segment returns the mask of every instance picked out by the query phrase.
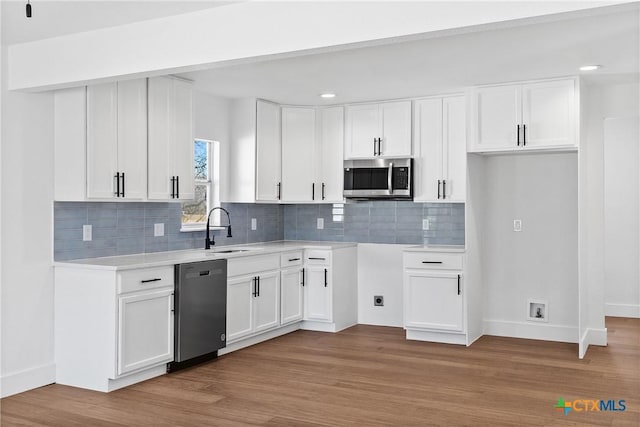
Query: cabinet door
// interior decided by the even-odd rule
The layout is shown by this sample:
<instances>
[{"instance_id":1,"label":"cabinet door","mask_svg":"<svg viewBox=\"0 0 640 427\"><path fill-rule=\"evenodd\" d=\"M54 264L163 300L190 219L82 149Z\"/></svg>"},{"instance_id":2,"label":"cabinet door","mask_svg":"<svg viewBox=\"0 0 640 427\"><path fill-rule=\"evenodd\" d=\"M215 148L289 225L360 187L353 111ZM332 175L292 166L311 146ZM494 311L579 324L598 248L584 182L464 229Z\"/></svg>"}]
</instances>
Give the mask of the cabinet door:
<instances>
[{"instance_id":1,"label":"cabinet door","mask_svg":"<svg viewBox=\"0 0 640 427\"><path fill-rule=\"evenodd\" d=\"M304 312L304 320L311 320L332 321L331 279L330 274L330 269L322 267L312 266L310 267L305 267Z\"/></svg>"},{"instance_id":2,"label":"cabinet door","mask_svg":"<svg viewBox=\"0 0 640 427\"><path fill-rule=\"evenodd\" d=\"M177 198L181 200L192 200L195 196L194 165L194 149L193 130L192 107L192 83L173 78L174 98L173 111L172 111L174 126L174 135L172 143L173 154L171 158L172 163L171 167L173 171L172 175L177 176L176 188Z\"/></svg>"},{"instance_id":3,"label":"cabinet door","mask_svg":"<svg viewBox=\"0 0 640 427\"><path fill-rule=\"evenodd\" d=\"M297 321L302 320L303 316L303 290L304 288L302 274L302 270L299 266L295 268L287 269L281 271L281 324L283 325Z\"/></svg>"},{"instance_id":4,"label":"cabinet door","mask_svg":"<svg viewBox=\"0 0 640 427\"><path fill-rule=\"evenodd\" d=\"M227 344L252 333L253 325L253 309L254 299L253 295L255 283L254 282L254 276L243 276L241 277L229 279L227 283Z\"/></svg>"},{"instance_id":5,"label":"cabinet door","mask_svg":"<svg viewBox=\"0 0 640 427\"><path fill-rule=\"evenodd\" d=\"M464 96L457 96L443 98L443 176L445 180L445 184L443 187L443 193L445 201L455 201L464 202L466 199L466 181L467 177L466 166L467 153L466 136L466 102Z\"/></svg>"},{"instance_id":6,"label":"cabinet door","mask_svg":"<svg viewBox=\"0 0 640 427\"><path fill-rule=\"evenodd\" d=\"M174 93L172 79L161 77L148 79L148 198L152 200L163 200L171 198L172 190L172 179L173 174L171 157L174 131L173 111Z\"/></svg>"},{"instance_id":7,"label":"cabinet door","mask_svg":"<svg viewBox=\"0 0 640 427\"><path fill-rule=\"evenodd\" d=\"M522 135L526 147L545 147L576 146L575 133L575 85L573 80L554 81L527 84L522 87L523 111L523 123L526 127L526 135Z\"/></svg>"},{"instance_id":8,"label":"cabinet door","mask_svg":"<svg viewBox=\"0 0 640 427\"><path fill-rule=\"evenodd\" d=\"M382 138L379 149L380 151L379 155L386 157L408 157L412 155L411 143L412 139L411 118L411 101L400 101L380 104L381 117L382 123L382 134L377 136Z\"/></svg>"},{"instance_id":9,"label":"cabinet door","mask_svg":"<svg viewBox=\"0 0 640 427\"><path fill-rule=\"evenodd\" d=\"M132 371L172 361L174 348L174 331L172 307L173 303L173 288L119 297L118 334L118 354L117 371L118 375Z\"/></svg>"},{"instance_id":10,"label":"cabinet door","mask_svg":"<svg viewBox=\"0 0 640 427\"><path fill-rule=\"evenodd\" d=\"M414 179L415 185L413 198L417 201L438 201L442 195L441 190L441 182L443 178L443 102L441 97L416 101L415 108L415 121L416 155L414 159Z\"/></svg>"},{"instance_id":11,"label":"cabinet door","mask_svg":"<svg viewBox=\"0 0 640 427\"><path fill-rule=\"evenodd\" d=\"M314 200L320 189L315 188L314 176L315 162L314 156L315 136L315 124L316 118L314 109L308 108L282 107L282 184L281 197L284 202L306 202Z\"/></svg>"},{"instance_id":12,"label":"cabinet door","mask_svg":"<svg viewBox=\"0 0 640 427\"><path fill-rule=\"evenodd\" d=\"M276 327L280 324L280 271L266 273L262 273L258 275L259 279L257 286L257 295L254 299L254 332L258 332Z\"/></svg>"},{"instance_id":13,"label":"cabinet door","mask_svg":"<svg viewBox=\"0 0 640 427\"><path fill-rule=\"evenodd\" d=\"M124 198L129 199L146 199L147 167L147 84L146 79L136 79L117 83L117 97L118 101L117 116L117 141L117 159L118 171L124 174Z\"/></svg>"},{"instance_id":14,"label":"cabinet door","mask_svg":"<svg viewBox=\"0 0 640 427\"><path fill-rule=\"evenodd\" d=\"M463 331L463 301L462 290L458 292L458 284L459 276L455 274L435 273L409 270L405 271L404 284L405 289L404 304L405 328L433 329L457 331Z\"/></svg>"},{"instance_id":15,"label":"cabinet door","mask_svg":"<svg viewBox=\"0 0 640 427\"><path fill-rule=\"evenodd\" d=\"M380 125L380 113L378 104L368 104L364 105L355 105L346 107L346 130L345 153L345 159L364 158L371 158L376 155L377 147L375 142L375 138L382 137Z\"/></svg>"},{"instance_id":16,"label":"cabinet door","mask_svg":"<svg viewBox=\"0 0 640 427\"><path fill-rule=\"evenodd\" d=\"M115 176L118 171L117 167L117 139L118 135L117 112L118 98L117 83L87 86L87 198L110 199L115 197Z\"/></svg>"},{"instance_id":17,"label":"cabinet door","mask_svg":"<svg viewBox=\"0 0 640 427\"><path fill-rule=\"evenodd\" d=\"M320 149L321 157L319 177L320 182L315 185L320 187L316 191L321 201L329 203L341 203L343 200L343 181L344 177L343 164L344 124L344 107L333 107L323 109L319 111L320 119L321 123L320 128L321 140Z\"/></svg>"},{"instance_id":18,"label":"cabinet door","mask_svg":"<svg viewBox=\"0 0 640 427\"><path fill-rule=\"evenodd\" d=\"M256 201L279 201L281 194L281 121L280 108L278 105L259 100L257 101L256 148L257 152L256 165Z\"/></svg>"},{"instance_id":19,"label":"cabinet door","mask_svg":"<svg viewBox=\"0 0 640 427\"><path fill-rule=\"evenodd\" d=\"M521 85L505 85L503 86L479 88L473 92L472 101L473 119L471 127L474 133L470 151L517 149L518 125L522 123L521 116Z\"/></svg>"}]
</instances>

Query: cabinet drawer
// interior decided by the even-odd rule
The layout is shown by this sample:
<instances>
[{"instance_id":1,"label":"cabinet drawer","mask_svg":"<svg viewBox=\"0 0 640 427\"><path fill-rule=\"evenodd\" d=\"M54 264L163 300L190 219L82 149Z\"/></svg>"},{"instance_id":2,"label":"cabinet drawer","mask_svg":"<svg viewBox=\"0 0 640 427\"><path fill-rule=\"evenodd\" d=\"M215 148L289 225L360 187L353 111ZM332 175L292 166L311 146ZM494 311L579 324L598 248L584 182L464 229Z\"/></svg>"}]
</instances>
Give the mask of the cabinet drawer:
<instances>
[{"instance_id":1,"label":"cabinet drawer","mask_svg":"<svg viewBox=\"0 0 640 427\"><path fill-rule=\"evenodd\" d=\"M404 254L404 269L434 269L457 270L462 270L463 266L463 254L440 253L432 252L409 252Z\"/></svg>"},{"instance_id":2,"label":"cabinet drawer","mask_svg":"<svg viewBox=\"0 0 640 427\"><path fill-rule=\"evenodd\" d=\"M303 261L303 255L302 251L293 252L281 254L280 259L280 265L282 268L296 266L301 265Z\"/></svg>"},{"instance_id":3,"label":"cabinet drawer","mask_svg":"<svg viewBox=\"0 0 640 427\"><path fill-rule=\"evenodd\" d=\"M120 272L117 276L118 294L165 287L174 286L174 266L167 266L133 270Z\"/></svg>"},{"instance_id":4,"label":"cabinet drawer","mask_svg":"<svg viewBox=\"0 0 640 427\"><path fill-rule=\"evenodd\" d=\"M331 250L319 250L311 249L305 251L305 255L304 260L306 265L330 265L331 261Z\"/></svg>"},{"instance_id":5,"label":"cabinet drawer","mask_svg":"<svg viewBox=\"0 0 640 427\"><path fill-rule=\"evenodd\" d=\"M252 256L229 259L227 267L228 277L232 277L242 275L246 275L258 272L261 272L273 270L278 270L280 267L280 255L276 254L271 255Z\"/></svg>"}]
</instances>

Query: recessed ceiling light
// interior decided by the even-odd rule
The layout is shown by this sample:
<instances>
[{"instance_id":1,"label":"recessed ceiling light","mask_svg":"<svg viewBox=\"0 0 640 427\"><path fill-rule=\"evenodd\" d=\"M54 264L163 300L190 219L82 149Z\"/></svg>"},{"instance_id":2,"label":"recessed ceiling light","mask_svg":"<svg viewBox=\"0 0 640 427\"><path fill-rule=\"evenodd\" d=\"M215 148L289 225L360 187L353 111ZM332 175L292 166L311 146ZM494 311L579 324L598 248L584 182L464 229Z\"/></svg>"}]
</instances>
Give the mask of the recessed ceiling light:
<instances>
[{"instance_id":1,"label":"recessed ceiling light","mask_svg":"<svg viewBox=\"0 0 640 427\"><path fill-rule=\"evenodd\" d=\"M602 66L600 65L584 65L586 66L582 66L578 69L581 71L593 71L602 68Z\"/></svg>"},{"instance_id":2,"label":"recessed ceiling light","mask_svg":"<svg viewBox=\"0 0 640 427\"><path fill-rule=\"evenodd\" d=\"M322 93L320 96L320 97L325 98L333 98L337 95L334 93Z\"/></svg>"}]
</instances>

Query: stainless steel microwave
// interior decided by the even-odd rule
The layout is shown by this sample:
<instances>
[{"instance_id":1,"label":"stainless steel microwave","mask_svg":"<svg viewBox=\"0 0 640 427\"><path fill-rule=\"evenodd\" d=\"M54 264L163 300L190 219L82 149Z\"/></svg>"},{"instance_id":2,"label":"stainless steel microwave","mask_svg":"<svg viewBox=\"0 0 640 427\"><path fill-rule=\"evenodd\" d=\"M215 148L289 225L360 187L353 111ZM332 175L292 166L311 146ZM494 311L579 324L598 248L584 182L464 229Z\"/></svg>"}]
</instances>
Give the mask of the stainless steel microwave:
<instances>
[{"instance_id":1,"label":"stainless steel microwave","mask_svg":"<svg viewBox=\"0 0 640 427\"><path fill-rule=\"evenodd\" d=\"M362 199L412 199L412 158L388 158L386 159L373 159L351 160L344 161L344 189L343 194L345 198Z\"/></svg>"}]
</instances>

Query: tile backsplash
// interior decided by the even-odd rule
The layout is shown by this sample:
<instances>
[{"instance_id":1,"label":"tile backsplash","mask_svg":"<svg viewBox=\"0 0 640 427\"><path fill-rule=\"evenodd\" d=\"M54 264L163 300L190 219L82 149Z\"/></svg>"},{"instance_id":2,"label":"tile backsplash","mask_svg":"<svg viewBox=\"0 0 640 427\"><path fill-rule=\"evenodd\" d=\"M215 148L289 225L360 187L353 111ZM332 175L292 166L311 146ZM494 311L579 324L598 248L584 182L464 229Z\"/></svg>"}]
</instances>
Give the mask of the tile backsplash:
<instances>
[{"instance_id":1,"label":"tile backsplash","mask_svg":"<svg viewBox=\"0 0 640 427\"><path fill-rule=\"evenodd\" d=\"M363 243L442 244L464 244L464 204L436 204L389 201L377 201L342 204L308 205L283 205L228 203L222 204L230 213L233 238L226 238L226 230L214 230L216 245L240 244L281 240L351 241ZM108 202L54 202L54 259L60 261L85 258L199 248L204 247L204 231L180 232L181 207L178 203ZM93 239L86 242L82 240L82 227L91 223ZM158 223L164 223L165 236L154 237L154 226ZM429 231L422 231L422 219L429 219ZM257 230L251 230L251 218L257 219ZM324 220L324 229L317 229L318 217ZM222 223L226 225L226 216L222 215Z\"/></svg>"}]
</instances>

